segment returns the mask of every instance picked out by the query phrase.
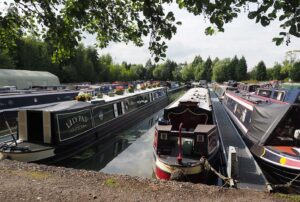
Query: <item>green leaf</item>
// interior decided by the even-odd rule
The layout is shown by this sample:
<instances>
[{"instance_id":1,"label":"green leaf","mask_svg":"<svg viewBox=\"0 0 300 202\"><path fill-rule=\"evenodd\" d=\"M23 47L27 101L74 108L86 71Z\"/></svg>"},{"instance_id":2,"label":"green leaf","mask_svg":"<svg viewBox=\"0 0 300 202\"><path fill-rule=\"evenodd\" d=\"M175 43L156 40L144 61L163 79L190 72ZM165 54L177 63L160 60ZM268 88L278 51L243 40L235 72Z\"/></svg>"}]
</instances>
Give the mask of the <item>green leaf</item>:
<instances>
[{"instance_id":1,"label":"green leaf","mask_svg":"<svg viewBox=\"0 0 300 202\"><path fill-rule=\"evenodd\" d=\"M276 43L277 46L281 45L284 40L284 38L282 37L280 38L273 38L273 40L272 41Z\"/></svg>"},{"instance_id":2,"label":"green leaf","mask_svg":"<svg viewBox=\"0 0 300 202\"><path fill-rule=\"evenodd\" d=\"M256 12L249 12L248 17L249 19L253 19L259 14Z\"/></svg>"},{"instance_id":3,"label":"green leaf","mask_svg":"<svg viewBox=\"0 0 300 202\"><path fill-rule=\"evenodd\" d=\"M269 17L268 19L266 16L262 16L261 18L261 22L262 26L268 26L270 23Z\"/></svg>"},{"instance_id":4,"label":"green leaf","mask_svg":"<svg viewBox=\"0 0 300 202\"><path fill-rule=\"evenodd\" d=\"M215 31L212 27L207 27L205 30L205 34L208 35L212 35L216 32Z\"/></svg>"},{"instance_id":5,"label":"green leaf","mask_svg":"<svg viewBox=\"0 0 300 202\"><path fill-rule=\"evenodd\" d=\"M285 19L286 17L286 15L282 15L279 17L279 21L281 21Z\"/></svg>"}]
</instances>

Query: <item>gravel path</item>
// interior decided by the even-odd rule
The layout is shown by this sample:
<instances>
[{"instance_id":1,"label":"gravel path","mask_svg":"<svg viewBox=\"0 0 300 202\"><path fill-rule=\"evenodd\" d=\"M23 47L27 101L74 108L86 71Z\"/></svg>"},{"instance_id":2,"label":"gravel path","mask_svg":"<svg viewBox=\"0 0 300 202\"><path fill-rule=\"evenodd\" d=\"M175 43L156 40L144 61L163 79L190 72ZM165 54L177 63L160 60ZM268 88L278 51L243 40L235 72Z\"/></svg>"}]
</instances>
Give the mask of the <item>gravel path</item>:
<instances>
[{"instance_id":1,"label":"gravel path","mask_svg":"<svg viewBox=\"0 0 300 202\"><path fill-rule=\"evenodd\" d=\"M276 198L271 194L246 190L227 189L214 186L208 186L200 184L181 183L170 181L161 181L150 179L136 177L132 177L124 175L112 175L99 172L72 169L66 168L24 163L8 160L4 160L0 162L0 179L1 183L0 192L0 201L80 201L88 201L92 200L97 201L163 201L224 201L228 202L237 201L283 201L283 199Z\"/></svg>"}]
</instances>

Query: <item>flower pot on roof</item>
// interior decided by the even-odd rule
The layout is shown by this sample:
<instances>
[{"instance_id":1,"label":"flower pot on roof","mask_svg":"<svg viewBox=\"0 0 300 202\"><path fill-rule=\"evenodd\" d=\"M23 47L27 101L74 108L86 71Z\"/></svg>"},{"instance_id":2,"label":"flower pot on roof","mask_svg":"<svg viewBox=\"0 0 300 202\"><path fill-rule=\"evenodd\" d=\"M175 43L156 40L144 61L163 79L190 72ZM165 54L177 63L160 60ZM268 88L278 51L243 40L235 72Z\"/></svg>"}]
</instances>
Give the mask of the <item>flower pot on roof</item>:
<instances>
[{"instance_id":1,"label":"flower pot on roof","mask_svg":"<svg viewBox=\"0 0 300 202\"><path fill-rule=\"evenodd\" d=\"M90 93L79 93L78 96L77 96L74 98L78 101L90 101L92 97Z\"/></svg>"},{"instance_id":2,"label":"flower pot on roof","mask_svg":"<svg viewBox=\"0 0 300 202\"><path fill-rule=\"evenodd\" d=\"M100 98L98 99L103 98L103 93L97 93L97 98Z\"/></svg>"},{"instance_id":3,"label":"flower pot on roof","mask_svg":"<svg viewBox=\"0 0 300 202\"><path fill-rule=\"evenodd\" d=\"M146 85L142 84L141 83L140 88L141 90L145 90L146 89Z\"/></svg>"},{"instance_id":4,"label":"flower pot on roof","mask_svg":"<svg viewBox=\"0 0 300 202\"><path fill-rule=\"evenodd\" d=\"M133 86L129 86L128 89L129 94L130 93L134 93L134 87Z\"/></svg>"},{"instance_id":5,"label":"flower pot on roof","mask_svg":"<svg viewBox=\"0 0 300 202\"><path fill-rule=\"evenodd\" d=\"M124 89L118 88L120 89L117 89L115 90L115 94L119 95L123 95L124 93Z\"/></svg>"}]
</instances>

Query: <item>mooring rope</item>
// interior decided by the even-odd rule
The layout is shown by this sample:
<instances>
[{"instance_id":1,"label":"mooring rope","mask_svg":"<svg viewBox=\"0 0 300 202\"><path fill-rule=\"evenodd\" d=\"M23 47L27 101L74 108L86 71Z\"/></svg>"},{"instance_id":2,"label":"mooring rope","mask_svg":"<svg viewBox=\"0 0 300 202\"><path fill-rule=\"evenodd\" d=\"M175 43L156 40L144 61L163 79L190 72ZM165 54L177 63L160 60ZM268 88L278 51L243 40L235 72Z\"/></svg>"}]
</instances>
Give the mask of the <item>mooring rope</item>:
<instances>
[{"instance_id":1,"label":"mooring rope","mask_svg":"<svg viewBox=\"0 0 300 202\"><path fill-rule=\"evenodd\" d=\"M225 182L225 186L226 184L230 186L231 182L236 183L237 181L229 177L227 177L223 175L219 172L213 168L207 159L203 157L201 157L200 161L203 166L205 170L211 171L221 179Z\"/></svg>"},{"instance_id":2,"label":"mooring rope","mask_svg":"<svg viewBox=\"0 0 300 202\"><path fill-rule=\"evenodd\" d=\"M300 176L300 172L297 176L290 181L285 184L276 184L272 186L275 188L282 188L280 187L284 188L288 188L292 186L293 182L299 178Z\"/></svg>"}]
</instances>

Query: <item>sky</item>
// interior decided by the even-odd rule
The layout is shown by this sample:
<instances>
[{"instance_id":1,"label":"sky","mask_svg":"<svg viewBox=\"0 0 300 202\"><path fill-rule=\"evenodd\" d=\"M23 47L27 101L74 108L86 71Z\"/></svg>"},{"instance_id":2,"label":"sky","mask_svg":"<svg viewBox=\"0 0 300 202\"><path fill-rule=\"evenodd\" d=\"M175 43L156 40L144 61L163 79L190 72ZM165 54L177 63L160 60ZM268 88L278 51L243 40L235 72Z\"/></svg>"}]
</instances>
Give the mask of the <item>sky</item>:
<instances>
[{"instance_id":1,"label":"sky","mask_svg":"<svg viewBox=\"0 0 300 202\"><path fill-rule=\"evenodd\" d=\"M287 51L300 49L300 38L291 37L291 42L288 47L284 44L280 46L276 46L272 39L273 37L277 37L281 30L278 22L272 22L269 26L264 27L252 20L248 20L246 13L241 13L238 18L234 19L230 24L225 25L225 31L212 36L206 36L203 30L211 24L205 22L204 18L200 16L195 16L184 10L180 10L176 5L172 5L166 9L173 11L177 20L182 22L182 25L178 27L176 35L169 41L167 41L168 48L167 53L167 58L179 63L186 62L191 62L195 56L199 55L205 59L209 56L212 58L218 57L221 59L228 57L232 58L236 54L238 57L245 56L248 65L248 69L252 69L259 61L263 60L267 67L272 67L275 62L282 62ZM119 63L125 61L129 63L140 64L144 64L152 56L148 50L148 40L144 40L145 45L142 47L137 47L132 44L118 43L112 43L106 48L98 51L100 55L109 53L113 58L114 62ZM85 40L83 41L85 45L92 45L95 41L93 36L87 36Z\"/></svg>"}]
</instances>

